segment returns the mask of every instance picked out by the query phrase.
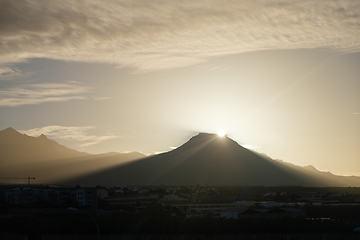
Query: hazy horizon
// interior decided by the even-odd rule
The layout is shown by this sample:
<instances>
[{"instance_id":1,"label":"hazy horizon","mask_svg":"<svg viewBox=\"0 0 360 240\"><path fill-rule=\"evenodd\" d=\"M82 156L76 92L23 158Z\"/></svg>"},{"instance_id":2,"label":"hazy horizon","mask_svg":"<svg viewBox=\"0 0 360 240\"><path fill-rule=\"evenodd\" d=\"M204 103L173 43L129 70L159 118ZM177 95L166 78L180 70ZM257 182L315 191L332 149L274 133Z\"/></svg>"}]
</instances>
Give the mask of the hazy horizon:
<instances>
[{"instance_id":1,"label":"hazy horizon","mask_svg":"<svg viewBox=\"0 0 360 240\"><path fill-rule=\"evenodd\" d=\"M84 2L31 0L27 1L6 1L0 1L0 130L10 127L32 136L44 135L69 148L90 153L121 152L137 151L148 155L172 150L199 132L216 133L221 130L241 145L276 159L302 166L313 165L318 169L340 175L360 175L360 6L356 1L340 0L329 2L311 1L221 1L186 1L165 3L160 1L102 1L92 0Z\"/></svg>"}]
</instances>

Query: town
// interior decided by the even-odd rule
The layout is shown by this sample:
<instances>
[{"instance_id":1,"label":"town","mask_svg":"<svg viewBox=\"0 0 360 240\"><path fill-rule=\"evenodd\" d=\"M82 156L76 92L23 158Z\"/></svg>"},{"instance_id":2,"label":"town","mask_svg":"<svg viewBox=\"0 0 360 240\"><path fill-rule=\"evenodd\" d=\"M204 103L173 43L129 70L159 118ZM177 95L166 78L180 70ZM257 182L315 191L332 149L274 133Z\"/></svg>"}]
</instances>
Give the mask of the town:
<instances>
[{"instance_id":1,"label":"town","mask_svg":"<svg viewBox=\"0 0 360 240\"><path fill-rule=\"evenodd\" d=\"M323 232L353 232L360 223L360 188L348 187L330 187L326 188L312 187L280 186L273 187L253 186L138 186L117 185L109 187L99 186L88 187L76 185L0 185L1 207L0 217L2 231L19 232L16 228L20 221L39 221L43 219L62 220L77 219L87 224L83 229L92 229L91 219L86 214L94 217L100 225L103 233L119 233L118 228L109 226L104 227L106 221L128 221L128 227L141 219L149 221L167 219L168 233L192 233L197 234L209 232L206 228L182 232L178 229L169 227L173 224L180 225L195 221L197 225L205 221L247 221L251 220L254 226L260 221L268 222L285 221L291 222L291 232L316 231L310 226L321 227ZM143 227L131 230L120 227L122 233L148 233L164 232L164 229L155 229L160 226L151 228ZM227 233L254 233L249 229L243 229L227 227ZM85 230L71 230L72 223L64 227L60 232L77 233ZM211 230L220 235L224 233L221 225L217 224L216 229ZM58 233L59 229L38 230L36 234L40 232L51 233ZM293 221L297 221L298 225L305 224L310 225L305 229L297 229ZM262 232L268 233L279 232L276 228L269 229L263 227ZM29 229L25 227L22 233L34 232L34 229Z\"/></svg>"}]
</instances>

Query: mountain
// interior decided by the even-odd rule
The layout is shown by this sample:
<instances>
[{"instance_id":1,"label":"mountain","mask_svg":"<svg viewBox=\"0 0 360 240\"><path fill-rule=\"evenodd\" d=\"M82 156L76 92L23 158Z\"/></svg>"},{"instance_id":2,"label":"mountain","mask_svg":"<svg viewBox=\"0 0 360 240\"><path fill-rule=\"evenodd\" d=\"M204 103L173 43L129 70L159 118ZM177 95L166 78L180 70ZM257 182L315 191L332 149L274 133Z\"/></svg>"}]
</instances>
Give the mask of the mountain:
<instances>
[{"instance_id":1,"label":"mountain","mask_svg":"<svg viewBox=\"0 0 360 240\"><path fill-rule=\"evenodd\" d=\"M56 159L60 159L64 158L85 156L89 154L73 150L59 144L56 141L50 140L43 134L38 137L32 137L25 134L22 134L12 128L7 128L7 129L0 131L0 146L1 158L16 164L26 162L34 161L38 162Z\"/></svg>"},{"instance_id":2,"label":"mountain","mask_svg":"<svg viewBox=\"0 0 360 240\"><path fill-rule=\"evenodd\" d=\"M360 186L360 177L347 177L337 176L327 172L323 172L316 170L313 166L302 167L292 164L272 159L264 155L249 150L241 146L233 140L227 137L220 137L214 134L200 133L181 146L169 152L145 158L102 171L68 180L68 182L76 182L84 184L95 184L112 185L120 183L138 185L194 185L198 184L203 185L220 185L224 186L237 185L260 185L264 186L281 185L314 186Z\"/></svg>"},{"instance_id":3,"label":"mountain","mask_svg":"<svg viewBox=\"0 0 360 240\"><path fill-rule=\"evenodd\" d=\"M311 166L302 167L289 163L272 159L264 155L246 149L233 140L227 137L220 137L214 134L201 133L193 137L181 146L169 152L147 157L137 152L122 154L118 153L92 154L80 152L67 148L48 138L44 135L37 137L32 137L22 134L11 128L0 131L0 176L4 178L25 177L29 175L36 178L35 183L63 183L97 185L116 185L120 184L137 185L228 185L260 185L264 186L283 185L312 186L360 186L360 177L351 177L337 176L329 172L322 172ZM1 182L18 182L18 180L1 179Z\"/></svg>"},{"instance_id":4,"label":"mountain","mask_svg":"<svg viewBox=\"0 0 360 240\"><path fill-rule=\"evenodd\" d=\"M37 178L35 182L42 183L56 183L68 178L85 174L89 174L101 170L103 170L141 158L146 156L138 152L119 154L121 153L90 154L70 149L57 143L56 141L48 139L44 134L37 137L33 137L20 133L12 128L8 128L0 132L0 170L1 182L16 182L16 180L11 180L8 178L18 178L30 175Z\"/></svg>"}]
</instances>

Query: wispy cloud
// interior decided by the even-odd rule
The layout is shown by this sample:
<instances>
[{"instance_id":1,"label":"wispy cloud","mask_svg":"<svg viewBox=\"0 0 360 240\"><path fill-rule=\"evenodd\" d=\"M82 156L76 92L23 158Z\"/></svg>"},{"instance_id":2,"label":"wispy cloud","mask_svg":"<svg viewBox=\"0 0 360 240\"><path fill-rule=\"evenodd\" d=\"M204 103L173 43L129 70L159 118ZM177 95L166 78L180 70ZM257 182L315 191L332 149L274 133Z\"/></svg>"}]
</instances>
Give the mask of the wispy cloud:
<instances>
[{"instance_id":1,"label":"wispy cloud","mask_svg":"<svg viewBox=\"0 0 360 240\"><path fill-rule=\"evenodd\" d=\"M97 144L103 141L117 138L119 137L114 135L99 136L95 136L91 135L93 136L89 136L91 140L90 142L84 143L79 146L82 147L86 147Z\"/></svg>"},{"instance_id":2,"label":"wispy cloud","mask_svg":"<svg viewBox=\"0 0 360 240\"><path fill-rule=\"evenodd\" d=\"M118 138L118 136L114 135L107 135L101 136L89 134L88 131L95 128L93 126L72 127L52 125L48 126L26 130L19 131L28 135L36 137L43 134L50 138L56 139L71 140L81 142L78 147L86 147L97 144L106 140Z\"/></svg>"},{"instance_id":3,"label":"wispy cloud","mask_svg":"<svg viewBox=\"0 0 360 240\"><path fill-rule=\"evenodd\" d=\"M211 71L221 71L229 69L231 67L224 65L219 65L215 66L205 66L203 67Z\"/></svg>"},{"instance_id":4,"label":"wispy cloud","mask_svg":"<svg viewBox=\"0 0 360 240\"><path fill-rule=\"evenodd\" d=\"M36 84L17 86L19 87L4 88L0 90L0 106L16 106L32 104L37 104L47 102L54 102L67 101L77 99L85 99L84 93L90 92L91 88L77 84L63 84L48 83L44 84Z\"/></svg>"},{"instance_id":5,"label":"wispy cloud","mask_svg":"<svg viewBox=\"0 0 360 240\"><path fill-rule=\"evenodd\" d=\"M109 100L114 99L111 97L94 97L94 100L98 101Z\"/></svg>"},{"instance_id":6,"label":"wispy cloud","mask_svg":"<svg viewBox=\"0 0 360 240\"><path fill-rule=\"evenodd\" d=\"M20 70L16 68L12 68L7 66L0 66L0 81L9 80L10 80L16 77L23 75L23 74Z\"/></svg>"},{"instance_id":7,"label":"wispy cloud","mask_svg":"<svg viewBox=\"0 0 360 240\"><path fill-rule=\"evenodd\" d=\"M170 150L166 151L155 151L151 153L145 155L156 155L164 153L177 149L179 147L169 147Z\"/></svg>"},{"instance_id":8,"label":"wispy cloud","mask_svg":"<svg viewBox=\"0 0 360 240\"><path fill-rule=\"evenodd\" d=\"M355 115L360 115L360 113L358 112L355 112L351 114Z\"/></svg>"},{"instance_id":9,"label":"wispy cloud","mask_svg":"<svg viewBox=\"0 0 360 240\"><path fill-rule=\"evenodd\" d=\"M252 145L250 144L241 144L242 147L253 150L261 148L262 147Z\"/></svg>"},{"instance_id":10,"label":"wispy cloud","mask_svg":"<svg viewBox=\"0 0 360 240\"><path fill-rule=\"evenodd\" d=\"M203 62L207 57L252 51L272 49L329 48L345 51L360 51L360 6L358 1L348 0L321 1L315 0L256 0L252 1L242 0L237 1L227 0L219 2L218 0L194 1L190 0L179 1L141 0L137 1L129 0L90 0L86 1L58 0L51 1L41 0L28 0L20 1L2 0L0 4L0 63L17 62L36 57L66 60L109 63L136 68L140 71L144 71L183 66Z\"/></svg>"}]
</instances>

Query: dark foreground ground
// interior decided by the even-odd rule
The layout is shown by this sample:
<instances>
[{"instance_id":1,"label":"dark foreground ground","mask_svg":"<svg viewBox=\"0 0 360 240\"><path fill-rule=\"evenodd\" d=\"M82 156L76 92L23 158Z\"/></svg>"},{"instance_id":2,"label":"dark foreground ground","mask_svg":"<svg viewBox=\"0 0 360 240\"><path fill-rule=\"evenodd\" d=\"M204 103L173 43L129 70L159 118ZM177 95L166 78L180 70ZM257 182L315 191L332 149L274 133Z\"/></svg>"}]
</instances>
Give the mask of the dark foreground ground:
<instances>
[{"instance_id":1,"label":"dark foreground ground","mask_svg":"<svg viewBox=\"0 0 360 240\"><path fill-rule=\"evenodd\" d=\"M94 240L98 239L105 240L209 240L278 240L360 240L360 235L352 233L304 233L282 234L225 234L219 235L197 234L192 235L188 234L175 235L163 234L160 235L156 234L145 234L109 235L100 235L99 238L95 235L85 234L68 235L64 234L59 235L51 235L31 236L16 234L16 235L3 233L3 238L0 238L1 239L13 240L17 239L22 240L36 239L49 240Z\"/></svg>"},{"instance_id":2,"label":"dark foreground ground","mask_svg":"<svg viewBox=\"0 0 360 240\"><path fill-rule=\"evenodd\" d=\"M186 219L181 217L134 215L119 215L117 216L109 216L95 217L99 227L100 235L100 239L106 240L117 239L148 239L159 239L163 240L182 239L277 239L327 239L360 239L360 235L353 232L356 226L355 222L339 220L324 220L292 219L288 218L280 219L243 219L239 220L229 219L195 218ZM84 216L75 216L20 218L0 219L1 240L22 239L34 240L87 239L97 239L97 231L96 226L91 218Z\"/></svg>"},{"instance_id":3,"label":"dark foreground ground","mask_svg":"<svg viewBox=\"0 0 360 240\"><path fill-rule=\"evenodd\" d=\"M187 239L196 240L208 239L215 240L245 239L258 240L282 239L291 240L315 239L324 240L340 239L349 240L360 240L360 234L353 232L355 228L360 226L360 203L355 200L360 199L360 188L330 188L322 189L318 188L286 187L268 188L262 187L220 188L203 193L201 187L194 188L180 187L176 193L180 197L192 196L190 200L195 199L199 201L217 199L217 200L232 201L243 199L256 202L269 201L287 203L298 203L299 194L312 196L317 195L323 202L319 204L306 201L304 206L297 206L306 212L307 218L293 218L271 219L266 218L234 219L217 218L216 216L201 218L186 218L185 212L170 206L164 206L159 202L148 204L143 212L136 212L136 206L113 206L102 200L98 200L96 210L89 207L82 207L73 202L67 202L62 205L53 205L43 202L28 204L8 204L0 200L0 240L61 240L65 239L69 240L98 239L96 226L93 220L83 212L89 212L98 223L101 240L115 240L119 239L130 240L183 240ZM149 194L167 195L166 189L148 190ZM75 207L82 211L76 212L67 210L68 207ZM111 195L115 193L109 191L109 197L122 197ZM276 195L266 195L267 192L276 192ZM169 190L174 190L172 186ZM257 208L262 206L252 206ZM282 191L285 195L280 194ZM176 216L172 216L175 212Z\"/></svg>"}]
</instances>

